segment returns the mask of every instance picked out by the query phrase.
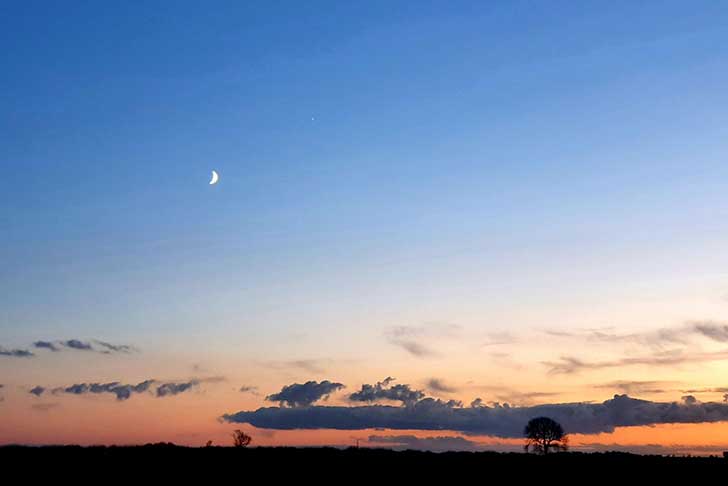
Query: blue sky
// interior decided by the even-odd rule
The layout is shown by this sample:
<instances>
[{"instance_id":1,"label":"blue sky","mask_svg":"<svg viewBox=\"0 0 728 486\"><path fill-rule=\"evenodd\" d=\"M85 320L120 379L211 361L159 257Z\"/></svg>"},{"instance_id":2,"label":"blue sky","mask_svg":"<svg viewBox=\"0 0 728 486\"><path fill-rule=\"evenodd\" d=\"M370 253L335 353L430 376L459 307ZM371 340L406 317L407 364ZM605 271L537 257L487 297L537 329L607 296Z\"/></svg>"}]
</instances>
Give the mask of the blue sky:
<instances>
[{"instance_id":1,"label":"blue sky","mask_svg":"<svg viewBox=\"0 0 728 486\"><path fill-rule=\"evenodd\" d=\"M175 2L4 2L0 9L0 164L0 346L21 347L40 339L102 339L134 345L143 351L139 368L205 362L226 374L247 355L257 360L317 359L345 375L315 378L383 379L391 362L413 381L418 369L453 369L461 381L482 352L457 351L457 360L423 364L390 343L393 327L424 326L417 336L457 347L440 326L455 325L480 337L554 327L613 327L624 334L696 319L722 319L726 306L728 139L728 55L725 39L728 9L719 2L357 2ZM125 378L125 364L108 361L101 369L111 379ZM0 369L6 376L22 372L19 362L4 360ZM558 358L561 348L541 350L544 360ZM212 169L221 174L218 186L207 185ZM536 383L544 378L531 375L513 380ZM365 367L348 361L375 356Z\"/></svg>"},{"instance_id":2,"label":"blue sky","mask_svg":"<svg viewBox=\"0 0 728 486\"><path fill-rule=\"evenodd\" d=\"M451 254L481 259L482 254L524 251L546 258L555 243L581 255L620 247L668 245L682 234L724 229L714 210L724 210L725 150L725 10L714 3L646 2L587 3L577 6L571 2L373 3L366 6L342 6L333 2L245 7L234 2L214 8L194 2L119 6L83 4L62 5L14 3L4 6L2 78L2 200L5 331L20 336L47 321L37 306L42 303L62 313L69 306L120 315L150 301L176 298L172 285L193 285L198 297L235 281L246 288L270 280L315 280L333 273L346 284L371 276L371 268L427 268ZM215 189L205 185L213 167L223 180ZM113 309L117 300L130 299L124 309ZM74 295L97 294L90 303Z\"/></svg>"}]
</instances>

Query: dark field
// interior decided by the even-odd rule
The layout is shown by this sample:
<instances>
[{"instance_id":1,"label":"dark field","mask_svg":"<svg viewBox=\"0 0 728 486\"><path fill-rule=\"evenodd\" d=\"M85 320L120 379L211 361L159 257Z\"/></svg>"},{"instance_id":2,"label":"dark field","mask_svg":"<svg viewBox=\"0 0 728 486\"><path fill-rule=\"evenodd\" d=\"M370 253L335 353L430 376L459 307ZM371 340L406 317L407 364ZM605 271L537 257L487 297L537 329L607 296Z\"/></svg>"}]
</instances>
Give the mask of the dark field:
<instances>
[{"instance_id":1,"label":"dark field","mask_svg":"<svg viewBox=\"0 0 728 486\"><path fill-rule=\"evenodd\" d=\"M256 448L238 449L230 447L191 448L164 444L129 447L93 447L59 446L33 447L8 446L0 448L0 465L5 473L14 469L30 473L37 479L45 475L60 477L70 473L89 479L143 479L162 476L166 480L225 476L233 482L301 482L328 483L373 482L408 484L412 481L449 480L461 479L482 484L502 481L505 476L515 481L525 479L551 485L564 482L627 481L635 477L666 480L679 478L698 480L713 476L724 479L728 470L728 460L721 457L691 457L645 456L622 453L555 453L544 457L530 454L485 452L459 452L437 453L380 449L292 448Z\"/></svg>"}]
</instances>

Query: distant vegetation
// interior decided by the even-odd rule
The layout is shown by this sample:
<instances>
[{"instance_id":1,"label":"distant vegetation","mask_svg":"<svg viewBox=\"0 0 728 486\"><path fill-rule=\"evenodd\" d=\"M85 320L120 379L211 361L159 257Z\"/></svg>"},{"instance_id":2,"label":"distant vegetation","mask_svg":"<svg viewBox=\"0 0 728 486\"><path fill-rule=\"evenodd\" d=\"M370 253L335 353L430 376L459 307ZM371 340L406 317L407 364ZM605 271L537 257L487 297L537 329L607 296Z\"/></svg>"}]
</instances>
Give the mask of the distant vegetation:
<instances>
[{"instance_id":1,"label":"distant vegetation","mask_svg":"<svg viewBox=\"0 0 728 486\"><path fill-rule=\"evenodd\" d=\"M571 478L575 481L601 474L632 478L641 473L648 474L652 485L660 477L674 480L674 474L683 473L702 478L711 473L724 475L728 468L728 460L721 457L688 457L644 456L622 453L590 453L566 452L555 454L498 453L494 452L442 452L397 451L374 448L311 448L223 447L219 446L183 447L168 443L131 447L90 447L68 446L28 447L10 446L0 447L0 463L6 476L13 470L33 475L34 482L42 475L73 469L87 477L104 478L136 471L148 478L150 472L163 475L165 484L173 477L188 479L187 475L193 471L237 477L241 470L269 475L272 483L284 480L330 482L374 475L386 479L385 484L396 482L411 484L414 480L428 482L439 476L445 476L452 481L456 476L463 479L487 476L494 479L494 474L509 474L521 481L529 477L540 478L550 470L559 477L558 483Z\"/></svg>"}]
</instances>

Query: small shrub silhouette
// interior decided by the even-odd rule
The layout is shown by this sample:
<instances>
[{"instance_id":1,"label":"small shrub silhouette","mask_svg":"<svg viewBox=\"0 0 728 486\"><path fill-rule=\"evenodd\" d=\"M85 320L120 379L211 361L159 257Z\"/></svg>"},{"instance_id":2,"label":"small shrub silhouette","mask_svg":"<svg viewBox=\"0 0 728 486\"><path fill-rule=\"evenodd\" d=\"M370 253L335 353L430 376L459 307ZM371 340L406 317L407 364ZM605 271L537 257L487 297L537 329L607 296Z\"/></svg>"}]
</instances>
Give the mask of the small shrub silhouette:
<instances>
[{"instance_id":1,"label":"small shrub silhouette","mask_svg":"<svg viewBox=\"0 0 728 486\"><path fill-rule=\"evenodd\" d=\"M244 432L238 429L232 433L234 447L243 448L247 447L252 441L252 437Z\"/></svg>"}]
</instances>

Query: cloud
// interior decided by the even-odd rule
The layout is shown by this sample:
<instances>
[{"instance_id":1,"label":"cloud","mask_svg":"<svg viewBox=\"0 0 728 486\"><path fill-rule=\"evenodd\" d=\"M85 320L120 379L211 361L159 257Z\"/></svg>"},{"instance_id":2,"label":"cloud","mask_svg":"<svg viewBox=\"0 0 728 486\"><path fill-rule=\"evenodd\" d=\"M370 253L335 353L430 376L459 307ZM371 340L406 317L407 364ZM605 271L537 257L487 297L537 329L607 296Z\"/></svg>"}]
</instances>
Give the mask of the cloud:
<instances>
[{"instance_id":1,"label":"cloud","mask_svg":"<svg viewBox=\"0 0 728 486\"><path fill-rule=\"evenodd\" d=\"M674 382L666 381L613 381L608 383L597 385L593 385L597 388L617 390L624 394L632 395L637 394L657 394L669 391L669 387L674 386Z\"/></svg>"},{"instance_id":2,"label":"cloud","mask_svg":"<svg viewBox=\"0 0 728 486\"><path fill-rule=\"evenodd\" d=\"M573 374L586 370L590 370L638 365L653 366L673 366L688 363L693 363L713 361L719 361L728 359L728 350L720 350L722 351L705 352L683 353L682 351L662 352L640 357L623 358L609 361L591 362L587 361L571 356L561 356L558 361L545 361L541 363L549 368L549 374Z\"/></svg>"},{"instance_id":3,"label":"cloud","mask_svg":"<svg viewBox=\"0 0 728 486\"><path fill-rule=\"evenodd\" d=\"M488 336L489 340L482 344L483 347L490 346L502 345L511 344L518 342L518 340L515 336L508 332L497 332L495 333L489 333Z\"/></svg>"},{"instance_id":4,"label":"cloud","mask_svg":"<svg viewBox=\"0 0 728 486\"><path fill-rule=\"evenodd\" d=\"M487 393L491 403L505 402L511 404L526 405L530 405L543 399L559 395L559 392L525 391L520 391L507 386L497 385L474 385L473 387L485 393ZM477 397L481 404L486 403L483 399Z\"/></svg>"},{"instance_id":5,"label":"cloud","mask_svg":"<svg viewBox=\"0 0 728 486\"><path fill-rule=\"evenodd\" d=\"M400 401L404 405L416 402L424 398L425 394L420 390L412 390L408 384L389 385L396 379L388 376L386 379L373 385L367 384L363 384L360 390L351 394L349 400L357 402L374 402L384 400Z\"/></svg>"},{"instance_id":6,"label":"cloud","mask_svg":"<svg viewBox=\"0 0 728 486\"><path fill-rule=\"evenodd\" d=\"M33 357L34 355L33 353L27 350L21 349L7 349L0 346L0 356L15 357L20 358Z\"/></svg>"},{"instance_id":7,"label":"cloud","mask_svg":"<svg viewBox=\"0 0 728 486\"><path fill-rule=\"evenodd\" d=\"M157 387L156 392L157 397L173 396L188 391L199 384L201 380L191 380L187 382L181 382L177 383L173 382L164 383Z\"/></svg>"},{"instance_id":8,"label":"cloud","mask_svg":"<svg viewBox=\"0 0 728 486\"><path fill-rule=\"evenodd\" d=\"M61 405L57 403L37 403L31 405L31 409L35 411L44 412L46 412L54 409L59 407Z\"/></svg>"},{"instance_id":9,"label":"cloud","mask_svg":"<svg viewBox=\"0 0 728 486\"><path fill-rule=\"evenodd\" d=\"M618 334L611 332L607 332L603 329L578 331L545 330L546 334L556 337L581 339L592 342L621 343L637 344L660 349L667 345L684 344L694 340L693 337L704 337L716 342L728 343L728 323L708 320L689 321L677 326L665 327L643 332L624 334Z\"/></svg>"},{"instance_id":10,"label":"cloud","mask_svg":"<svg viewBox=\"0 0 728 486\"><path fill-rule=\"evenodd\" d=\"M427 388L434 392L447 393L454 393L458 391L456 387L446 384L443 380L436 378L432 378L427 381Z\"/></svg>"},{"instance_id":11,"label":"cloud","mask_svg":"<svg viewBox=\"0 0 728 486\"><path fill-rule=\"evenodd\" d=\"M273 362L267 362L263 364L270 368L281 370L298 369L305 371L312 374L323 374L326 370L326 365L330 365L330 360L310 359L296 359L298 360L293 360Z\"/></svg>"},{"instance_id":12,"label":"cloud","mask_svg":"<svg viewBox=\"0 0 728 486\"><path fill-rule=\"evenodd\" d=\"M34 347L41 349L47 349L51 351L56 352L60 350L53 342L47 341L37 341L33 343Z\"/></svg>"},{"instance_id":13,"label":"cloud","mask_svg":"<svg viewBox=\"0 0 728 486\"><path fill-rule=\"evenodd\" d=\"M567 433L591 434L614 431L615 427L650 425L668 423L710 423L728 420L728 403L702 402L689 404L681 402L657 402L635 399L625 395L616 395L611 399L598 403L559 403L520 407L498 406L486 406L455 408L439 400L425 399L408 406L400 407L376 405L345 407L316 406L303 408L287 408L271 407L223 415L222 420L234 423L247 423L259 428L284 430L301 429L329 429L352 430L375 429L412 430L450 430L458 432L510 438L521 437L524 425L532 418L538 416L548 416L562 424Z\"/></svg>"},{"instance_id":14,"label":"cloud","mask_svg":"<svg viewBox=\"0 0 728 486\"><path fill-rule=\"evenodd\" d=\"M52 341L43 340L35 341L33 344L34 348L45 349L55 352L61 351L63 348L80 351L95 351L103 354L120 353L129 353L135 350L132 346L126 345L119 345L97 340L92 341L99 347L95 347L91 342L84 341L77 339L70 339L66 340Z\"/></svg>"},{"instance_id":15,"label":"cloud","mask_svg":"<svg viewBox=\"0 0 728 486\"><path fill-rule=\"evenodd\" d=\"M345 388L343 384L326 380L319 382L313 381L309 381L303 384L294 383L283 387L280 392L266 396L266 400L274 402L280 402L281 406L296 407L307 407L322 399L327 399L330 394L340 389Z\"/></svg>"},{"instance_id":16,"label":"cloud","mask_svg":"<svg viewBox=\"0 0 728 486\"><path fill-rule=\"evenodd\" d=\"M117 400L122 401L129 399L132 395L145 393L149 391L153 392L158 397L162 397L173 396L187 391L202 383L212 383L224 381L225 377L216 376L207 378L195 378L185 382L160 382L154 379L149 379L136 384L123 384L119 382L95 383L78 383L65 387L53 388L52 394L59 394L63 393L76 395L93 394L104 394L106 393L115 395ZM37 386L29 392L39 396L44 393L45 389L43 387Z\"/></svg>"},{"instance_id":17,"label":"cloud","mask_svg":"<svg viewBox=\"0 0 728 486\"><path fill-rule=\"evenodd\" d=\"M40 396L44 393L46 389L44 387L40 386L37 386L28 391L30 392L29 393L34 395L36 396Z\"/></svg>"},{"instance_id":18,"label":"cloud","mask_svg":"<svg viewBox=\"0 0 728 486\"><path fill-rule=\"evenodd\" d=\"M694 389L680 390L684 393L724 393L728 392L728 387L711 387L707 388L696 388Z\"/></svg>"},{"instance_id":19,"label":"cloud","mask_svg":"<svg viewBox=\"0 0 728 486\"><path fill-rule=\"evenodd\" d=\"M107 353L116 352L120 353L124 353L128 354L135 350L132 346L126 345L117 345L102 341L96 340L94 341L104 349L100 352Z\"/></svg>"},{"instance_id":20,"label":"cloud","mask_svg":"<svg viewBox=\"0 0 728 486\"><path fill-rule=\"evenodd\" d=\"M438 356L439 353L423 342L435 338L441 339L444 338L452 337L460 330L459 326L443 324L430 324L423 326L397 326L389 329L385 334L386 339L392 344L405 350L414 356L421 358Z\"/></svg>"},{"instance_id":21,"label":"cloud","mask_svg":"<svg viewBox=\"0 0 728 486\"><path fill-rule=\"evenodd\" d=\"M428 347L418 342L413 340L404 339L398 338L400 339L390 339L391 343L398 346L402 348L411 354L417 357L432 357L437 355L437 353Z\"/></svg>"},{"instance_id":22,"label":"cloud","mask_svg":"<svg viewBox=\"0 0 728 486\"><path fill-rule=\"evenodd\" d=\"M129 399L133 393L143 393L148 391L155 380L150 379L141 382L135 385L126 384L122 384L118 382L98 383L84 383L76 384L63 388L56 388L53 393L62 393L79 395L91 393L96 394L108 393L115 395L117 400L122 401Z\"/></svg>"},{"instance_id":23,"label":"cloud","mask_svg":"<svg viewBox=\"0 0 728 486\"><path fill-rule=\"evenodd\" d=\"M681 397L681 398L686 405L693 405L698 403L698 400L692 395L686 395Z\"/></svg>"},{"instance_id":24,"label":"cloud","mask_svg":"<svg viewBox=\"0 0 728 486\"><path fill-rule=\"evenodd\" d=\"M77 350L88 351L93 350L91 343L81 341L77 339L69 339L71 340L62 341L61 344L66 347Z\"/></svg>"},{"instance_id":25,"label":"cloud","mask_svg":"<svg viewBox=\"0 0 728 486\"><path fill-rule=\"evenodd\" d=\"M728 342L728 324L711 321L700 321L698 322L693 322L692 327L696 333L697 333L718 342Z\"/></svg>"},{"instance_id":26,"label":"cloud","mask_svg":"<svg viewBox=\"0 0 728 486\"><path fill-rule=\"evenodd\" d=\"M250 393L254 395L258 395L258 387L254 386L244 385L242 385L239 390L242 393Z\"/></svg>"},{"instance_id":27,"label":"cloud","mask_svg":"<svg viewBox=\"0 0 728 486\"><path fill-rule=\"evenodd\" d=\"M396 450L424 450L437 452L441 452L457 450L460 451L471 451L482 450L482 446L475 442L462 437L452 436L446 436L426 437L422 438L411 435L398 435L394 436L370 435L367 442L372 445L383 445Z\"/></svg>"}]
</instances>

